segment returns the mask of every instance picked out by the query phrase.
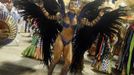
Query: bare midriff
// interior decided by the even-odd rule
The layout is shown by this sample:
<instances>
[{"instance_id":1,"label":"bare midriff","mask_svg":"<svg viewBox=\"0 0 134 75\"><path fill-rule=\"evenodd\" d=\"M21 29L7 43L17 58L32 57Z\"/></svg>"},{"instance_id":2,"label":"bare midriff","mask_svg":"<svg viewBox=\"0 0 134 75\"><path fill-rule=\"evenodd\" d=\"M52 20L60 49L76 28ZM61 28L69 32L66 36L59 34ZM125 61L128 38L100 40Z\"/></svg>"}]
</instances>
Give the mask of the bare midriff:
<instances>
[{"instance_id":1,"label":"bare midriff","mask_svg":"<svg viewBox=\"0 0 134 75\"><path fill-rule=\"evenodd\" d=\"M74 31L72 27L68 27L70 28L64 28L62 32L61 33L62 37L66 40L72 40L74 33Z\"/></svg>"}]
</instances>

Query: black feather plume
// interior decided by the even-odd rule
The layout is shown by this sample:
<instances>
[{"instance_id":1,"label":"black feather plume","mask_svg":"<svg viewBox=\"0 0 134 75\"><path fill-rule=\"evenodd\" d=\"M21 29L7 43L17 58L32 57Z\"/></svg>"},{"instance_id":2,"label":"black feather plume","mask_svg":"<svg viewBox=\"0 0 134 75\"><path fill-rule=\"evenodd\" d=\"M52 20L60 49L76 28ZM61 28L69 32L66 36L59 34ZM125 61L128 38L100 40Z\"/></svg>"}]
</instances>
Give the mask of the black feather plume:
<instances>
[{"instance_id":1,"label":"black feather plume","mask_svg":"<svg viewBox=\"0 0 134 75\"><path fill-rule=\"evenodd\" d=\"M65 6L63 0L58 0L59 3L56 2L56 0L43 0L44 6L44 8L48 11L50 15L56 15L57 12L62 12L63 14L65 10Z\"/></svg>"},{"instance_id":2,"label":"black feather plume","mask_svg":"<svg viewBox=\"0 0 134 75\"><path fill-rule=\"evenodd\" d=\"M20 4L22 7L24 11L25 12L23 12L25 16L31 16L33 18L37 19L37 21L40 32L43 43L43 53L42 51L43 55L43 59L45 64L48 65L49 65L49 63L51 60L51 50L50 46L54 44L53 43L55 40L57 36L58 32L60 32L62 30L62 26L59 24L57 20L51 20L46 17L40 7L39 7L35 4L31 2L27 1L23 1L25 2L21 2ZM54 8L50 9L47 9L49 13L54 14L58 11L53 10L55 11L51 10ZM50 1L52 0L48 0L46 1ZM50 5L54 5L56 4L52 4ZM50 4L50 2L47 3Z\"/></svg>"},{"instance_id":3,"label":"black feather plume","mask_svg":"<svg viewBox=\"0 0 134 75\"><path fill-rule=\"evenodd\" d=\"M75 40L74 43L73 58L73 59L70 69L71 67L71 72L82 72L83 68L83 66L84 54L87 49L91 47L92 43L96 40L98 33L103 33L109 36L111 36L113 34L118 32L118 26L119 26L122 24L116 20L121 19L118 17L122 16L122 12L121 14L119 9L116 10L109 12L105 13L97 23L92 27L85 26L85 27L80 28L80 29L76 34ZM85 17L85 15L82 16ZM90 15L92 15L91 13ZM98 15L97 13L96 15Z\"/></svg>"},{"instance_id":4,"label":"black feather plume","mask_svg":"<svg viewBox=\"0 0 134 75\"><path fill-rule=\"evenodd\" d=\"M97 16L99 11L99 9L98 9L100 5L105 1L103 0L96 0L92 2L90 2L84 6L80 13L80 14L78 18L80 21L82 18L86 18L90 20L90 21L94 20ZM91 14L92 14L92 15L91 16Z\"/></svg>"}]
</instances>

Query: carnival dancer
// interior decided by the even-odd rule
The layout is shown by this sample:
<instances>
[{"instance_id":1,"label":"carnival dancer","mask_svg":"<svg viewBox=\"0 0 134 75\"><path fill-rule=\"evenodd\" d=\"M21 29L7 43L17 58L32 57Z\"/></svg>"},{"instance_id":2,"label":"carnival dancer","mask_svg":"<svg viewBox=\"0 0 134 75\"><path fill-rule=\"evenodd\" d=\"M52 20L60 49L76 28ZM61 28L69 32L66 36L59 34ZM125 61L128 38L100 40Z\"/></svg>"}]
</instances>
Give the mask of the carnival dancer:
<instances>
[{"instance_id":1,"label":"carnival dancer","mask_svg":"<svg viewBox=\"0 0 134 75\"><path fill-rule=\"evenodd\" d=\"M11 8L13 8L13 5L12 0L3 0L4 3L0 3L0 7L1 5L0 10L0 18L2 26L2 30L1 28L0 31L3 32L1 33L5 35L3 35L4 37L5 38L0 41L1 44L0 45L5 45L11 42L16 38L17 34L17 28L18 22L18 18L15 17L19 14L14 13L17 12ZM5 36L6 34L6 38ZM3 28L4 27L6 28Z\"/></svg>"},{"instance_id":2,"label":"carnival dancer","mask_svg":"<svg viewBox=\"0 0 134 75\"><path fill-rule=\"evenodd\" d=\"M63 24L62 22L63 29L61 33L60 32L54 44L54 52L53 56L54 54L54 59L52 59L52 60L48 74L48 75L52 75L52 72L55 66L59 61L61 59L61 55L63 55L64 60L64 64L60 75L67 75L67 73L69 69L70 63L71 65L72 57L72 51L73 49L72 42L74 35L75 31L74 26L77 25L77 13L79 8L77 0L71 0L68 7L68 11L63 18Z\"/></svg>"},{"instance_id":3,"label":"carnival dancer","mask_svg":"<svg viewBox=\"0 0 134 75\"><path fill-rule=\"evenodd\" d=\"M81 72L83 68L82 69L83 61L83 56L86 50L90 47L92 43L96 38L99 32L105 33L108 35L114 33L116 33L113 29L119 28L113 26L119 22L115 21L122 15L118 12L121 12L118 9L110 12L98 10L98 8L101 4L104 1L102 0L97 0L93 2L89 3L81 10L80 14L77 19L76 13L74 13L74 9L73 7L75 3L74 1L71 1L69 6L72 7L71 8L67 14L65 12L65 8L63 0L43 0L44 2L44 11L38 6L35 4L31 2L27 1L22 2L20 5L22 5L25 11L24 12L25 16L29 16L33 18L37 19L38 27L40 31L40 35L43 42L43 47L42 51L43 55L43 60L46 65L47 65L48 69L48 75L52 75L52 72L55 66L58 62L60 59L62 53L65 61L65 62L62 70L60 74L61 75L67 75L68 70L71 63L71 72L75 72L75 73L79 71ZM74 31L72 27L74 25L75 25L78 24L80 25L78 30L75 32L76 34L74 38ZM51 47L52 45L54 48L54 58L52 58ZM75 45L72 45L72 38L73 40L73 44ZM73 54L73 60L72 58L71 54L72 56ZM60 12L61 16L59 14Z\"/></svg>"}]
</instances>

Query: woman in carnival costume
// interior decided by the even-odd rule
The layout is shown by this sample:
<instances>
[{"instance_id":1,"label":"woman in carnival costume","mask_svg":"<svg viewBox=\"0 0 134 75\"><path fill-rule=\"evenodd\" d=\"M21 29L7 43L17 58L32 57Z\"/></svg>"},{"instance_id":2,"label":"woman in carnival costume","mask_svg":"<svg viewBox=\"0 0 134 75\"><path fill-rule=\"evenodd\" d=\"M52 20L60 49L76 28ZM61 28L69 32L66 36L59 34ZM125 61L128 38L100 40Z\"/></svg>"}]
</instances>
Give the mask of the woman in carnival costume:
<instances>
[{"instance_id":1,"label":"woman in carnival costume","mask_svg":"<svg viewBox=\"0 0 134 75\"><path fill-rule=\"evenodd\" d=\"M115 27L114 27L117 22L119 26L121 24L116 21L121 15L120 11L119 9L108 12L104 10L105 11L101 11L97 8L102 4L103 0L96 0L84 6L81 11L80 14L77 14L73 12L78 10L74 10L75 7L75 3L77 7L77 1L70 1L69 10L69 12L65 13L65 6L63 1L61 0L43 0L44 2L44 8L43 10L35 4L31 2L27 1L22 2L20 5L22 5L25 11L24 12L25 15L28 15L32 17L37 19L37 24L40 31L40 35L43 42L43 46L42 50L43 58L44 63L47 65L48 69L48 75L52 75L53 70L55 66L59 61L62 54L63 54L64 60L65 62L60 74L61 75L67 75L69 68L70 67L71 72L76 74L78 72L82 72L83 68L83 56L88 47L89 49L91 45L96 38L97 36L100 32L103 33L107 34L109 37L112 33L116 33L113 29L119 28ZM54 58L52 58L51 46L53 46L54 50ZM74 25L75 25L77 24L76 30L73 29ZM73 40L73 44L72 46L72 42ZM71 6L71 10L70 8ZM59 14L60 12L60 16ZM71 67L70 65L71 63Z\"/></svg>"}]
</instances>

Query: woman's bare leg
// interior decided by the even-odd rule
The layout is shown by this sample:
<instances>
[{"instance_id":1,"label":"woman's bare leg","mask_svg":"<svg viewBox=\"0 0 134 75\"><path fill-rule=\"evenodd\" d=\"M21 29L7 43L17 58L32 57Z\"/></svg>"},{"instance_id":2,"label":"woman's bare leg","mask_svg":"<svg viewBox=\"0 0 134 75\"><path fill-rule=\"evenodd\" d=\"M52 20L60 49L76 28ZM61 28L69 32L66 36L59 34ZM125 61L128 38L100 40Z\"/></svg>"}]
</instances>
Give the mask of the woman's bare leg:
<instances>
[{"instance_id":1,"label":"woman's bare leg","mask_svg":"<svg viewBox=\"0 0 134 75\"><path fill-rule=\"evenodd\" d=\"M55 42L54 47L54 53L53 51L54 58L51 63L48 71L48 75L52 75L52 73L54 69L54 68L59 61L60 60L63 49L63 44L61 40L60 36L58 36Z\"/></svg>"},{"instance_id":2,"label":"woman's bare leg","mask_svg":"<svg viewBox=\"0 0 134 75\"><path fill-rule=\"evenodd\" d=\"M64 59L65 62L60 75L67 75L67 73L69 69L69 67L72 61L72 43L69 44L64 47L64 49L63 53Z\"/></svg>"}]
</instances>

